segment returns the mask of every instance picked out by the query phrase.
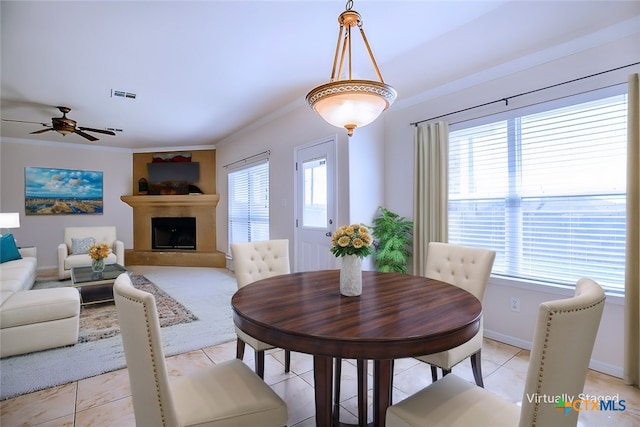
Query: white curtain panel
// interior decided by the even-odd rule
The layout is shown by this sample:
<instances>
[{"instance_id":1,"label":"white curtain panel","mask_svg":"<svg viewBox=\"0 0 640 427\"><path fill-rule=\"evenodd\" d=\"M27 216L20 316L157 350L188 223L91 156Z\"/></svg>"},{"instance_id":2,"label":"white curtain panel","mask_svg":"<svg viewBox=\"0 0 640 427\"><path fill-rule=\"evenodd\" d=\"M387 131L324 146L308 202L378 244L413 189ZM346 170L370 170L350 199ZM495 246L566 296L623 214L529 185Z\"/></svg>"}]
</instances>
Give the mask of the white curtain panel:
<instances>
[{"instance_id":1,"label":"white curtain panel","mask_svg":"<svg viewBox=\"0 0 640 427\"><path fill-rule=\"evenodd\" d=\"M627 204L626 260L625 275L625 345L624 380L626 384L638 386L640 382L640 101L639 74L634 74L629 77L628 88L628 117Z\"/></svg>"},{"instance_id":2,"label":"white curtain panel","mask_svg":"<svg viewBox=\"0 0 640 427\"><path fill-rule=\"evenodd\" d=\"M448 238L448 139L449 135L448 124L444 122L416 126L414 140L414 205L413 274L423 276L425 275L428 243L432 241L441 242L447 242Z\"/></svg>"}]
</instances>

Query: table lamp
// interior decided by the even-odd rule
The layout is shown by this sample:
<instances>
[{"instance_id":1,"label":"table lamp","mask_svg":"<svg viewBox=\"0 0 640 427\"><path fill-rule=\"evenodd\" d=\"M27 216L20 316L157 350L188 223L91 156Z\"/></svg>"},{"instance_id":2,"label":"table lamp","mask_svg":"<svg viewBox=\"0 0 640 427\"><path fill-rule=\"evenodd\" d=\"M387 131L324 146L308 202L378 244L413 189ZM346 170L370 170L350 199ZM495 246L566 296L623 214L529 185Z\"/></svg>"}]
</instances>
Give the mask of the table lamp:
<instances>
[{"instance_id":1,"label":"table lamp","mask_svg":"<svg viewBox=\"0 0 640 427\"><path fill-rule=\"evenodd\" d=\"M20 228L19 212L15 212L13 213L0 213L0 233L3 229Z\"/></svg>"}]
</instances>

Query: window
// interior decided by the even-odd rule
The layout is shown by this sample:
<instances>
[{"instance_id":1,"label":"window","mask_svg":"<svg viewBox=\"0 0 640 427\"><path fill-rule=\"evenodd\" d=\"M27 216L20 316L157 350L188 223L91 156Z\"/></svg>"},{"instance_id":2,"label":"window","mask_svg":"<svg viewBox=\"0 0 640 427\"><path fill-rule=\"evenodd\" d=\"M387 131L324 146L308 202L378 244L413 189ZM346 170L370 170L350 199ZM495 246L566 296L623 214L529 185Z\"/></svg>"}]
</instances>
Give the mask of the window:
<instances>
[{"instance_id":1,"label":"window","mask_svg":"<svg viewBox=\"0 0 640 427\"><path fill-rule=\"evenodd\" d=\"M265 159L228 172L229 216L228 225L229 243L269 240L269 161Z\"/></svg>"},{"instance_id":2,"label":"window","mask_svg":"<svg viewBox=\"0 0 640 427\"><path fill-rule=\"evenodd\" d=\"M327 200L327 166L326 157L305 161L302 165L304 183L303 194L303 213L302 217L303 227L312 227L327 228L327 212L328 207Z\"/></svg>"},{"instance_id":3,"label":"window","mask_svg":"<svg viewBox=\"0 0 640 427\"><path fill-rule=\"evenodd\" d=\"M528 280L573 286L580 277L592 278L609 290L623 292L624 286L626 202L626 94L619 95L553 108L548 105L534 113L510 117L465 129L453 130L450 134L449 173L449 242L478 247L489 247L497 252L492 274Z\"/></svg>"}]
</instances>

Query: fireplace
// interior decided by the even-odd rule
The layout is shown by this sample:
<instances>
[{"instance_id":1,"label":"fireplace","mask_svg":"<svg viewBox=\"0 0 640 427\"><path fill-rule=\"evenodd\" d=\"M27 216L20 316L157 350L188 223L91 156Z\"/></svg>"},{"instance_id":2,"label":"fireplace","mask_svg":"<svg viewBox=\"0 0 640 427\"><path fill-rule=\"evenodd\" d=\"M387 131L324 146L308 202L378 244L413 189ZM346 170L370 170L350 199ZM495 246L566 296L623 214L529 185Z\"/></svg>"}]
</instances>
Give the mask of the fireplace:
<instances>
[{"instance_id":1,"label":"fireplace","mask_svg":"<svg viewBox=\"0 0 640 427\"><path fill-rule=\"evenodd\" d=\"M152 239L152 250L196 250L196 217L151 217Z\"/></svg>"},{"instance_id":2,"label":"fireplace","mask_svg":"<svg viewBox=\"0 0 640 427\"><path fill-rule=\"evenodd\" d=\"M150 195L121 196L121 200L133 208L133 249L125 249L125 265L153 265L176 266L205 267L217 267L224 268L226 264L226 254L217 250L216 245L216 208L220 196L216 194L200 194L198 195ZM163 218L188 218L195 217L195 237L191 243L192 249L152 249L154 238L152 220Z\"/></svg>"}]
</instances>

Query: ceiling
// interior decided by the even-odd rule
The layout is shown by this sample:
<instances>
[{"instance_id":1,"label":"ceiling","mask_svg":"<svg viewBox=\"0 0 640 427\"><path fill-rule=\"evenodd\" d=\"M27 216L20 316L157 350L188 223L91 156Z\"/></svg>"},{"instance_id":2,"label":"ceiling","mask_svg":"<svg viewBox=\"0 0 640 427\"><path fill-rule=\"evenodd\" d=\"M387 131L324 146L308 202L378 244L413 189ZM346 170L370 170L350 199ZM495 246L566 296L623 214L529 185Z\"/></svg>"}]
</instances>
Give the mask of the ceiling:
<instances>
[{"instance_id":1,"label":"ceiling","mask_svg":"<svg viewBox=\"0 0 640 427\"><path fill-rule=\"evenodd\" d=\"M100 145L138 150L216 145L235 132L303 104L307 91L329 80L338 30L337 16L345 9L345 1L2 1L0 5L1 23L1 68L0 109L2 119L32 121L36 124L1 121L0 130L2 140ZM364 29L385 81L395 87L399 95L393 108L400 108L422 93L503 64L577 40L585 44L598 44L598 38L588 36L627 24L640 16L640 1L393 1L359 0L353 6L363 17ZM76 134L63 136L54 131L31 135L59 115L58 104L72 108L68 116L84 127L122 129L114 136L94 134L100 140L92 143ZM355 78L376 79L363 49L356 43L354 68ZM113 95L115 90L136 94L135 99Z\"/></svg>"}]
</instances>

